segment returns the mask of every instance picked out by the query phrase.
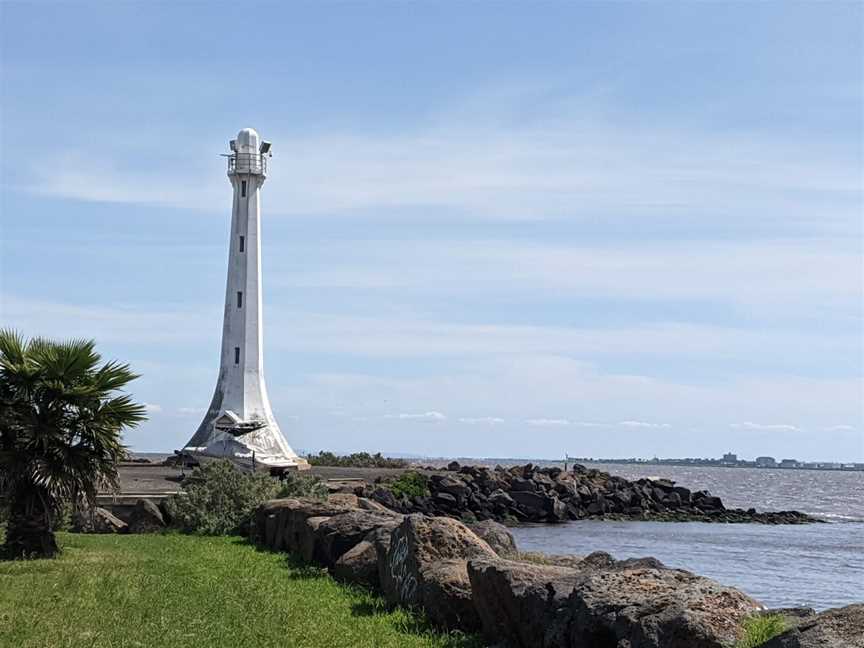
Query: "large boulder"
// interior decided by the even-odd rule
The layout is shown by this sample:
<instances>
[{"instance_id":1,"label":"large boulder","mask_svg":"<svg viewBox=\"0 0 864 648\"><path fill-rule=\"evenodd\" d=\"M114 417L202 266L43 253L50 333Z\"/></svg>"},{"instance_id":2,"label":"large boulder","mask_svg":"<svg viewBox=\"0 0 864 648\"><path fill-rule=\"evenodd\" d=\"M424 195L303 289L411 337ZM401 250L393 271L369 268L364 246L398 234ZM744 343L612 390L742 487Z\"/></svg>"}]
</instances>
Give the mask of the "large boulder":
<instances>
[{"instance_id":1,"label":"large boulder","mask_svg":"<svg viewBox=\"0 0 864 648\"><path fill-rule=\"evenodd\" d=\"M485 520L469 525L469 527L477 536L486 541L499 556L506 557L516 554L517 548L513 534L503 525L492 520Z\"/></svg>"},{"instance_id":2,"label":"large boulder","mask_svg":"<svg viewBox=\"0 0 864 648\"><path fill-rule=\"evenodd\" d=\"M377 589L380 585L378 565L378 557L375 542L368 540L363 540L341 555L336 561L332 571L335 578L344 582L358 584Z\"/></svg>"},{"instance_id":3,"label":"large boulder","mask_svg":"<svg viewBox=\"0 0 864 648\"><path fill-rule=\"evenodd\" d=\"M296 527L293 531L293 544L290 551L298 555L306 562L312 562L316 560L319 551L318 530L320 526L331 518L324 516L315 516L296 521Z\"/></svg>"},{"instance_id":4,"label":"large boulder","mask_svg":"<svg viewBox=\"0 0 864 648\"><path fill-rule=\"evenodd\" d=\"M476 559L468 562L468 572L474 603L481 622L484 637L492 643L502 643L513 648L549 648L567 645L569 610L568 605L569 597L581 575L580 571L566 567L520 562L498 559Z\"/></svg>"},{"instance_id":5,"label":"large boulder","mask_svg":"<svg viewBox=\"0 0 864 648\"><path fill-rule=\"evenodd\" d=\"M629 567L622 565L615 568L588 571L571 593L569 603L569 646L583 646L645 648L725 648L736 641L744 618L762 609L759 603L735 589L723 586L714 581L682 570Z\"/></svg>"},{"instance_id":6,"label":"large boulder","mask_svg":"<svg viewBox=\"0 0 864 648\"><path fill-rule=\"evenodd\" d=\"M73 531L80 533L94 533L99 534L126 533L129 526L106 509L99 507L94 508L86 510L78 511L73 515Z\"/></svg>"},{"instance_id":7,"label":"large boulder","mask_svg":"<svg viewBox=\"0 0 864 648\"><path fill-rule=\"evenodd\" d=\"M433 475L429 481L429 486L433 493L445 493L450 495L460 502L464 502L470 492L469 487L461 480L457 478L445 475Z\"/></svg>"},{"instance_id":8,"label":"large boulder","mask_svg":"<svg viewBox=\"0 0 864 648\"><path fill-rule=\"evenodd\" d=\"M736 641L743 618L760 610L760 605L740 592L684 571L668 569L653 559L614 560L607 554L596 553L568 567L502 560L475 559L469 562L468 570L475 606L481 619L484 636L490 641L517 648L548 648L568 646L574 648L724 648Z\"/></svg>"},{"instance_id":9,"label":"large boulder","mask_svg":"<svg viewBox=\"0 0 864 648\"><path fill-rule=\"evenodd\" d=\"M138 499L130 515L128 529L130 533L152 533L161 531L166 527L162 514L159 509L152 501L145 499Z\"/></svg>"},{"instance_id":10,"label":"large boulder","mask_svg":"<svg viewBox=\"0 0 864 648\"><path fill-rule=\"evenodd\" d=\"M840 608L831 609L811 617L805 618L793 627L761 645L760 648L864 648L864 604L855 604Z\"/></svg>"},{"instance_id":11,"label":"large boulder","mask_svg":"<svg viewBox=\"0 0 864 648\"><path fill-rule=\"evenodd\" d=\"M385 551L382 544L378 544L378 563L380 584L384 595L391 603L422 608L433 623L448 629L476 630L481 625L471 597L471 589L467 569L467 561L480 558L493 559L497 557L493 549L461 522L448 518L412 514L407 516L391 533L389 546Z\"/></svg>"},{"instance_id":12,"label":"large boulder","mask_svg":"<svg viewBox=\"0 0 864 648\"><path fill-rule=\"evenodd\" d=\"M379 528L389 530L395 528L401 521L403 516L391 512L386 514L358 510L342 513L325 519L315 530L315 540L316 546L312 553L315 561L326 567L332 567L341 556L363 540L372 531Z\"/></svg>"},{"instance_id":13,"label":"large boulder","mask_svg":"<svg viewBox=\"0 0 864 648\"><path fill-rule=\"evenodd\" d=\"M363 497L358 497L358 508L365 510L376 512L385 513L385 514L394 512L392 510L373 500Z\"/></svg>"},{"instance_id":14,"label":"large boulder","mask_svg":"<svg viewBox=\"0 0 864 648\"><path fill-rule=\"evenodd\" d=\"M282 550L300 553L303 542L308 542L306 519L313 517L331 517L353 509L343 504L305 498L288 498L267 501L256 510L253 531L256 541L273 550Z\"/></svg>"},{"instance_id":15,"label":"large boulder","mask_svg":"<svg viewBox=\"0 0 864 648\"><path fill-rule=\"evenodd\" d=\"M352 493L338 491L329 494L327 498L328 503L347 508L359 508L359 499L357 495Z\"/></svg>"}]
</instances>

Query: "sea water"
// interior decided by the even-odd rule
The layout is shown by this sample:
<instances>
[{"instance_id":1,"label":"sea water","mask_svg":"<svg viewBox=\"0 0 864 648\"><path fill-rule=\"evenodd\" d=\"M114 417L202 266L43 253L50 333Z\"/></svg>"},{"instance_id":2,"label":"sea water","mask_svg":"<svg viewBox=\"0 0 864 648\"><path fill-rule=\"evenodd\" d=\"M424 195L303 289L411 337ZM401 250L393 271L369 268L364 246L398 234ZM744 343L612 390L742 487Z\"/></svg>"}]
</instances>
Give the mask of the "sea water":
<instances>
[{"instance_id":1,"label":"sea water","mask_svg":"<svg viewBox=\"0 0 864 648\"><path fill-rule=\"evenodd\" d=\"M743 524L580 521L559 525L538 525L513 529L520 550L582 555L598 550L607 551L617 558L654 556L669 566L686 569L738 588L771 607L788 606L809 606L820 609L864 601L864 472L819 471L586 464L590 467L631 479L643 477L667 478L694 490L705 489L722 498L727 507L779 510L794 509L825 519L827 524L784 526Z\"/></svg>"}]
</instances>

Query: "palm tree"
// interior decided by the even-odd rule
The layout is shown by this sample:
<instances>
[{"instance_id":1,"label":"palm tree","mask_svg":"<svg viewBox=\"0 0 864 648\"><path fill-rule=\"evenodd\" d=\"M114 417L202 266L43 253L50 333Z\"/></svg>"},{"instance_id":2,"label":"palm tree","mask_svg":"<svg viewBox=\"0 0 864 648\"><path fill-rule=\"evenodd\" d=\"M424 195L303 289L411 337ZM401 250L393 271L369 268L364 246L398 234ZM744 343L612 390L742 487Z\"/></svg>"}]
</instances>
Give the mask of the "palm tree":
<instances>
[{"instance_id":1,"label":"palm tree","mask_svg":"<svg viewBox=\"0 0 864 648\"><path fill-rule=\"evenodd\" d=\"M6 499L9 514L4 551L9 557L50 557L59 552L54 534L56 514L65 503L93 505L98 489L117 487L117 463L125 454L120 432L145 420L145 407L132 401L131 396L115 393L137 377L126 365L111 361L102 365L93 341L77 340L58 342L35 338L28 341L12 330L0 330L0 495Z\"/></svg>"}]
</instances>

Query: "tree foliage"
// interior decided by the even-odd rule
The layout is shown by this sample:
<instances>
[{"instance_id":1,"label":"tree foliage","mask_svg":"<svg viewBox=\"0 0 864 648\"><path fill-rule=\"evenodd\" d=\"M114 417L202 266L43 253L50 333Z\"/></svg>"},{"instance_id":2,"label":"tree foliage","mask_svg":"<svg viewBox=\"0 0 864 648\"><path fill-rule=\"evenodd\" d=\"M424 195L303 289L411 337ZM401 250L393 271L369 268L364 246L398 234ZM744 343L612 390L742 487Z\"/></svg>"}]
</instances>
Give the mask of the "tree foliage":
<instances>
[{"instance_id":1,"label":"tree foliage","mask_svg":"<svg viewBox=\"0 0 864 648\"><path fill-rule=\"evenodd\" d=\"M58 552L54 532L58 515L65 504L82 501L92 504L99 489L117 488L117 463L126 453L120 438L123 429L133 427L145 419L145 408L120 391L136 377L128 365L110 361L103 364L93 341L77 340L57 342L39 338L27 340L12 330L1 330L0 335L0 493L7 501L9 515L5 544L6 552L14 557L51 556Z\"/></svg>"}]
</instances>

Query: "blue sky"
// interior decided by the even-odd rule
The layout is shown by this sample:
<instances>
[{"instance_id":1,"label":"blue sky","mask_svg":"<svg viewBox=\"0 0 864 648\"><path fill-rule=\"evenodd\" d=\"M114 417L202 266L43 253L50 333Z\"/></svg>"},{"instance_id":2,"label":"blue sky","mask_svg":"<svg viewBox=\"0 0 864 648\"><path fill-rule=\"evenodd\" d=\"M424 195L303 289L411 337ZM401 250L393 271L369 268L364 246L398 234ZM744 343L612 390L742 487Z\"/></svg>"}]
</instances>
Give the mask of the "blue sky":
<instances>
[{"instance_id":1,"label":"blue sky","mask_svg":"<svg viewBox=\"0 0 864 648\"><path fill-rule=\"evenodd\" d=\"M231 192L220 155L240 127L252 126L273 143L272 173L263 189L266 375L275 413L294 448L480 456L717 456L724 451L814 459L864 460L862 309L863 10L861 3L491 3L5 3L0 6L2 66L0 321L30 335L95 337L104 355L130 362L142 375L131 391L150 408L150 421L126 437L137 450L172 450L187 442L207 406L217 374Z\"/></svg>"}]
</instances>

